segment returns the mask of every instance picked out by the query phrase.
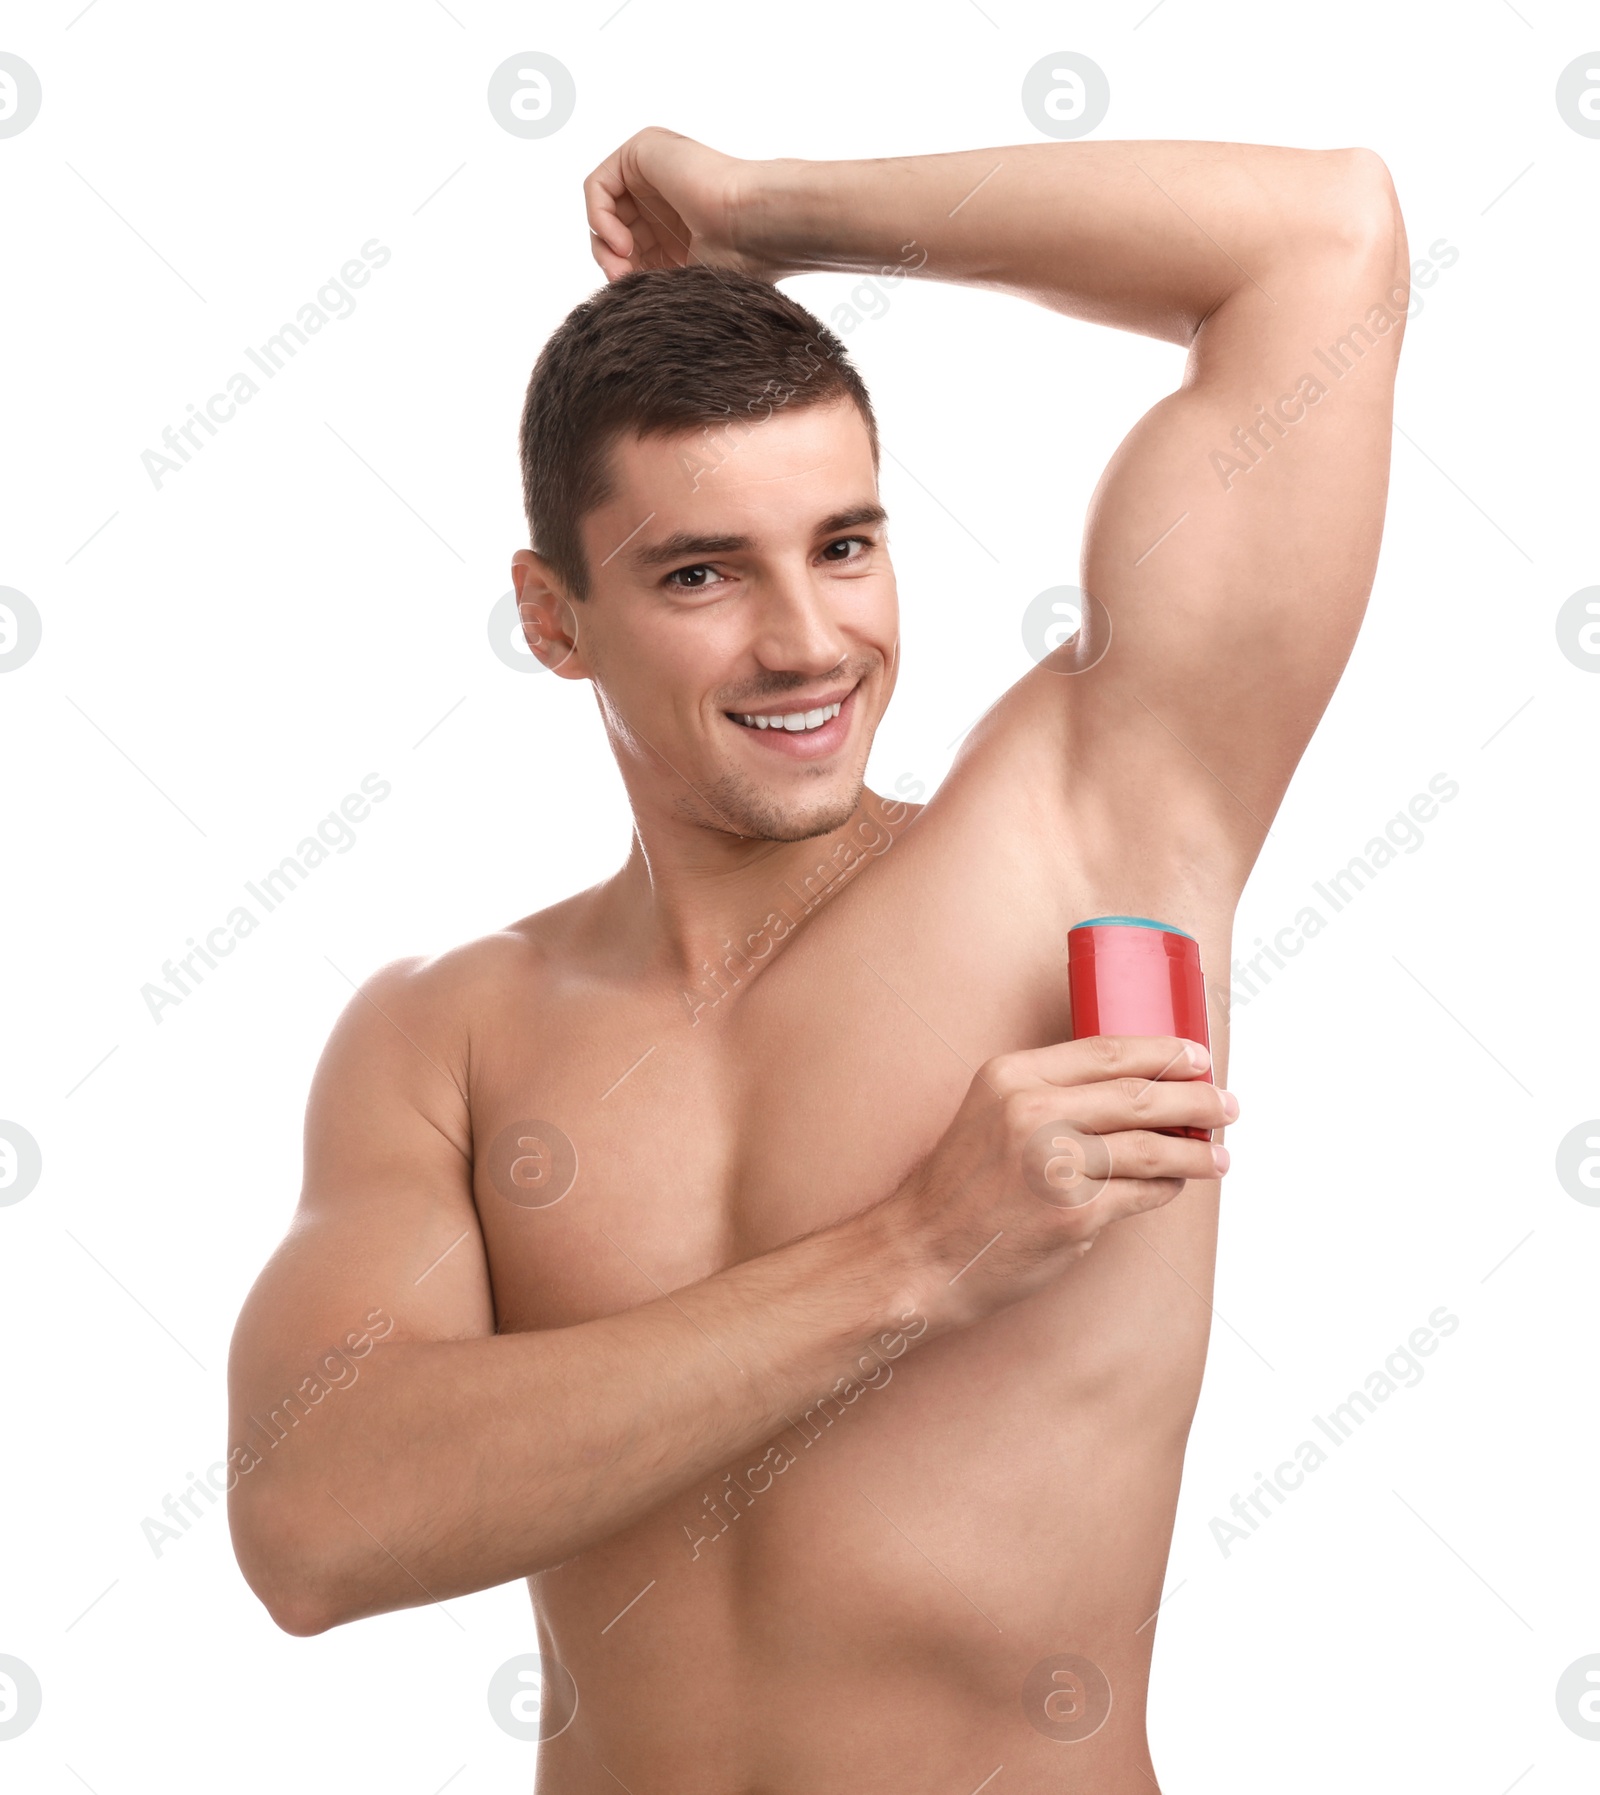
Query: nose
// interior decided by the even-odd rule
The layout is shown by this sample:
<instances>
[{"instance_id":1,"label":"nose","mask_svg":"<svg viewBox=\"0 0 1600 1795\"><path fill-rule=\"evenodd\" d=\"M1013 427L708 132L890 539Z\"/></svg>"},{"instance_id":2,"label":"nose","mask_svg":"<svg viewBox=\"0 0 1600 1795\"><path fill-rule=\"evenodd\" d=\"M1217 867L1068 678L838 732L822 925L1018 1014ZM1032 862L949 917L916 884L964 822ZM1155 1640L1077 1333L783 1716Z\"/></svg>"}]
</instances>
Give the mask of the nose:
<instances>
[{"instance_id":1,"label":"nose","mask_svg":"<svg viewBox=\"0 0 1600 1795\"><path fill-rule=\"evenodd\" d=\"M811 569L803 565L775 572L758 593L755 654L764 667L775 672L790 672L813 678L832 671L848 656L849 644L827 592L812 575Z\"/></svg>"}]
</instances>

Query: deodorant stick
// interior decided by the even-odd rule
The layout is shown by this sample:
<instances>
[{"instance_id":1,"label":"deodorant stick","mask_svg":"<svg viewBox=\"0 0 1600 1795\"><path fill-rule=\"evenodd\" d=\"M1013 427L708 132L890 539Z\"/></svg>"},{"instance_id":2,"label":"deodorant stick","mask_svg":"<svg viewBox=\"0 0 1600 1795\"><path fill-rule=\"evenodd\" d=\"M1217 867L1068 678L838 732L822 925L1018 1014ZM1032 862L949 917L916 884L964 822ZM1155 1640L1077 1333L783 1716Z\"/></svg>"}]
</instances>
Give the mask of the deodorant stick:
<instances>
[{"instance_id":1,"label":"deodorant stick","mask_svg":"<svg viewBox=\"0 0 1600 1795\"><path fill-rule=\"evenodd\" d=\"M1177 1035L1210 1046L1205 989L1197 941L1185 932L1143 917L1105 916L1088 920L1068 931L1069 983L1075 1040L1094 1035ZM1211 1130L1182 1126L1154 1132L1210 1141ZM1200 1077L1214 1083L1210 1066Z\"/></svg>"}]
</instances>

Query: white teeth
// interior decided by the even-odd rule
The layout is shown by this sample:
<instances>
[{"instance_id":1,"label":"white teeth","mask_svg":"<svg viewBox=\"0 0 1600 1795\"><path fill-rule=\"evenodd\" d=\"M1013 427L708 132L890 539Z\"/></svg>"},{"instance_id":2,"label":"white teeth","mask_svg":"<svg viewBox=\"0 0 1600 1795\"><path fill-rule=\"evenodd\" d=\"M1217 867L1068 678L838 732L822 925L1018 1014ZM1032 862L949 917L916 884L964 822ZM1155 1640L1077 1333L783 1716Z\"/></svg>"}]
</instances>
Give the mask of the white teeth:
<instances>
[{"instance_id":1,"label":"white teeth","mask_svg":"<svg viewBox=\"0 0 1600 1795\"><path fill-rule=\"evenodd\" d=\"M742 723L760 729L782 729L792 732L802 732L816 729L839 714L843 705L842 701L808 711L771 715L741 714Z\"/></svg>"}]
</instances>

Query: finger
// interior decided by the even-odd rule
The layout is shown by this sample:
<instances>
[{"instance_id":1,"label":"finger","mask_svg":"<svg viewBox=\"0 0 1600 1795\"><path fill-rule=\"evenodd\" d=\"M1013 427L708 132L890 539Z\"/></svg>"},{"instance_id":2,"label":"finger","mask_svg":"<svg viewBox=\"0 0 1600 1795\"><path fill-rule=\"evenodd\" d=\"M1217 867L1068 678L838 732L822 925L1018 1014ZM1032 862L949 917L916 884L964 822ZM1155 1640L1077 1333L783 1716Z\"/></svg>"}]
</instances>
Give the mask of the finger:
<instances>
[{"instance_id":1,"label":"finger","mask_svg":"<svg viewBox=\"0 0 1600 1795\"><path fill-rule=\"evenodd\" d=\"M1109 1081L1074 1087L1069 1099L1062 1099L1056 1086L1040 1085L1023 1101L1043 1118L1057 1108L1083 1130L1100 1134L1131 1130L1181 1127L1224 1128L1237 1118L1237 1102L1232 1117L1226 1112L1231 1094L1203 1079L1152 1079L1131 1075Z\"/></svg>"},{"instance_id":2,"label":"finger","mask_svg":"<svg viewBox=\"0 0 1600 1795\"><path fill-rule=\"evenodd\" d=\"M1220 1178L1227 1166L1227 1151L1203 1140L1140 1129L1102 1135L1090 1132L1069 1121L1052 1121L1035 1130L1021 1150L1018 1167L1023 1183L1034 1195L1053 1208L1085 1212L1086 1224L1093 1228L1103 1194L1114 1183L1129 1180L1206 1180Z\"/></svg>"},{"instance_id":3,"label":"finger","mask_svg":"<svg viewBox=\"0 0 1600 1795\"><path fill-rule=\"evenodd\" d=\"M1094 1144L1103 1146L1107 1155L1106 1177L1109 1184L1120 1178L1203 1180L1219 1178L1226 1162L1226 1149L1208 1142L1141 1129L1101 1136L1086 1136L1091 1167L1095 1162Z\"/></svg>"},{"instance_id":4,"label":"finger","mask_svg":"<svg viewBox=\"0 0 1600 1795\"><path fill-rule=\"evenodd\" d=\"M614 156L603 163L584 182L585 207L590 229L603 245L617 257L626 258L632 255L634 248L632 233L619 208L627 192L618 157Z\"/></svg>"},{"instance_id":5,"label":"finger","mask_svg":"<svg viewBox=\"0 0 1600 1795\"><path fill-rule=\"evenodd\" d=\"M597 234L591 230L590 237L591 254L609 281L613 281L630 270L631 264L626 258L616 255Z\"/></svg>"},{"instance_id":6,"label":"finger","mask_svg":"<svg viewBox=\"0 0 1600 1795\"><path fill-rule=\"evenodd\" d=\"M1185 1189L1186 1180L1175 1178L1146 1179L1116 1178L1108 1183L1098 1202L1105 1205L1104 1226L1166 1206Z\"/></svg>"},{"instance_id":7,"label":"finger","mask_svg":"<svg viewBox=\"0 0 1600 1795\"><path fill-rule=\"evenodd\" d=\"M1002 1055L983 1066L980 1075L1000 1095L1038 1083L1073 1086L1127 1077L1187 1079L1206 1078L1212 1065L1209 1051L1203 1044L1174 1036L1097 1035Z\"/></svg>"},{"instance_id":8,"label":"finger","mask_svg":"<svg viewBox=\"0 0 1600 1795\"><path fill-rule=\"evenodd\" d=\"M1221 1175L1211 1142L1139 1129L1101 1135L1085 1131L1071 1124L1054 1124L1041 1145L1049 1152L1045 1185L1053 1190L1053 1200L1074 1208L1093 1201L1108 1184L1122 1179L1210 1179ZM1040 1148L1033 1148L1033 1159L1037 1159Z\"/></svg>"},{"instance_id":9,"label":"finger","mask_svg":"<svg viewBox=\"0 0 1600 1795\"><path fill-rule=\"evenodd\" d=\"M1172 1202L1185 1189L1186 1181L1179 1178L1118 1178L1110 1181L1092 1202L1062 1211L1060 1229L1066 1243L1087 1250L1104 1230L1117 1222L1159 1209Z\"/></svg>"},{"instance_id":10,"label":"finger","mask_svg":"<svg viewBox=\"0 0 1600 1795\"><path fill-rule=\"evenodd\" d=\"M646 265L653 265L684 264L691 256L691 239L687 228L674 209L654 190L628 194L636 209L630 216L636 242L646 245Z\"/></svg>"}]
</instances>

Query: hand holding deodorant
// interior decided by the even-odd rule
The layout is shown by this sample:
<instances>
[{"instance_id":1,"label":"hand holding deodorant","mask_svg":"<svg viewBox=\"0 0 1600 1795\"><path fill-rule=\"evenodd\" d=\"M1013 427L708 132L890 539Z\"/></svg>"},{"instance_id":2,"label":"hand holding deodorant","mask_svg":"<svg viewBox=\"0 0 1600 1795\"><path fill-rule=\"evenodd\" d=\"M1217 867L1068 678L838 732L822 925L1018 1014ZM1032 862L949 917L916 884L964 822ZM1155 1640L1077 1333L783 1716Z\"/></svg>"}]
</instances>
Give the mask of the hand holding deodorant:
<instances>
[{"instance_id":1,"label":"hand holding deodorant","mask_svg":"<svg viewBox=\"0 0 1600 1795\"><path fill-rule=\"evenodd\" d=\"M1069 982L1075 1040L1094 1035L1175 1035L1210 1045L1205 991L1197 941L1183 931L1140 917L1108 916L1088 920L1068 932ZM1210 1141L1212 1131L1184 1126L1154 1132ZM1214 1083L1210 1066L1200 1077Z\"/></svg>"}]
</instances>

